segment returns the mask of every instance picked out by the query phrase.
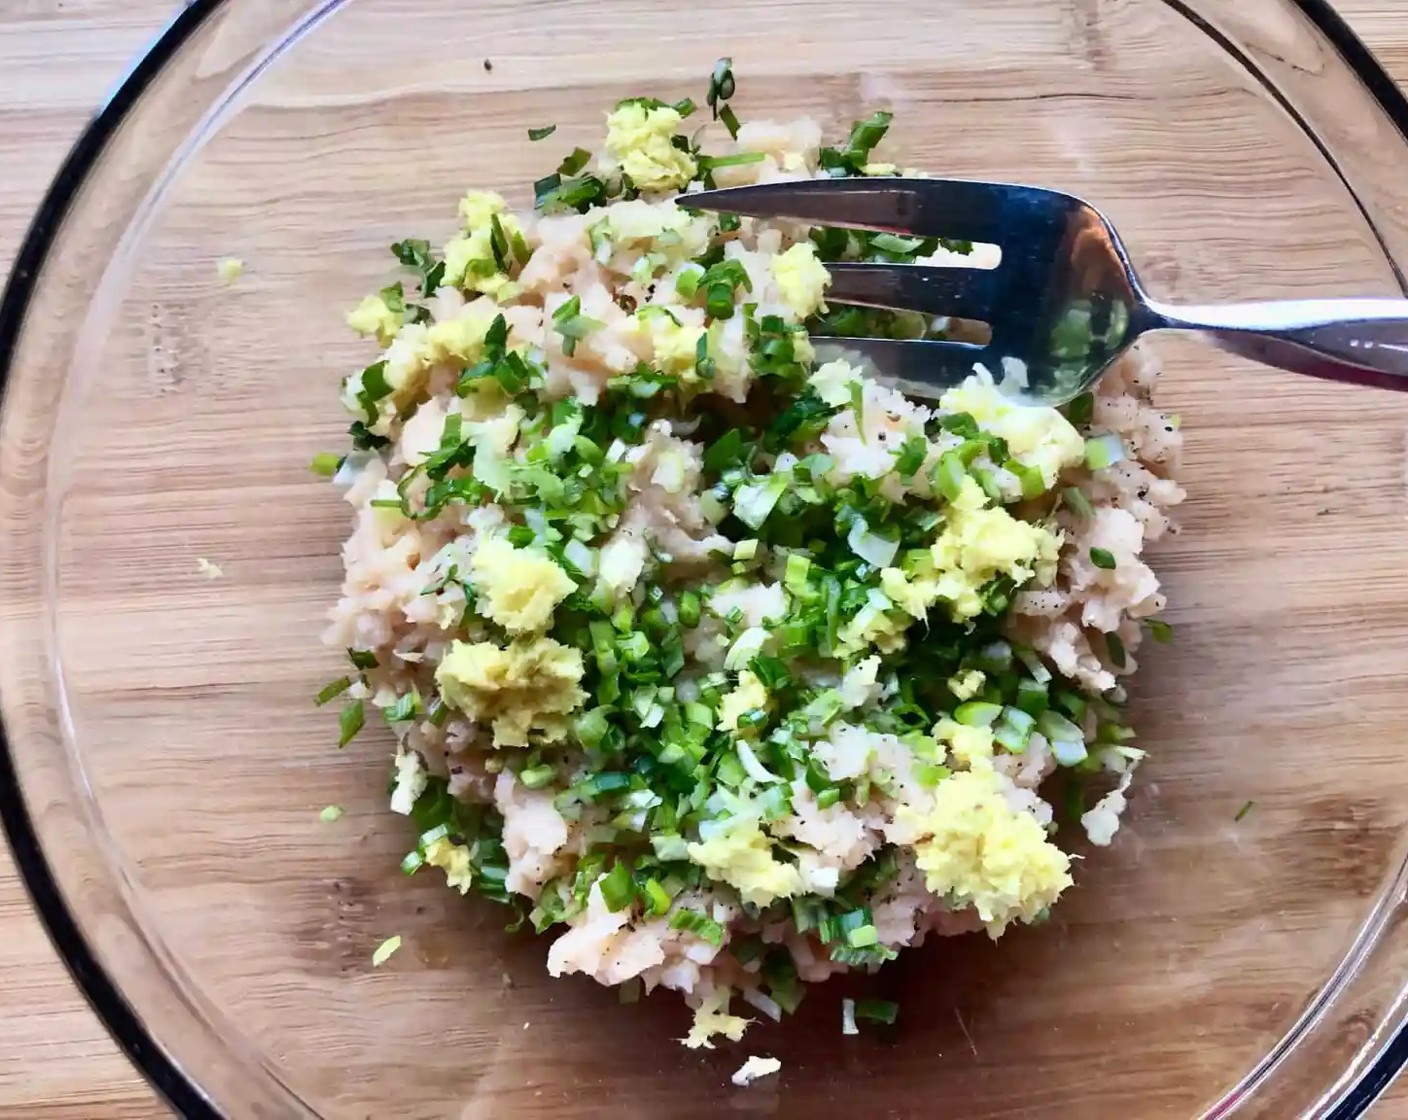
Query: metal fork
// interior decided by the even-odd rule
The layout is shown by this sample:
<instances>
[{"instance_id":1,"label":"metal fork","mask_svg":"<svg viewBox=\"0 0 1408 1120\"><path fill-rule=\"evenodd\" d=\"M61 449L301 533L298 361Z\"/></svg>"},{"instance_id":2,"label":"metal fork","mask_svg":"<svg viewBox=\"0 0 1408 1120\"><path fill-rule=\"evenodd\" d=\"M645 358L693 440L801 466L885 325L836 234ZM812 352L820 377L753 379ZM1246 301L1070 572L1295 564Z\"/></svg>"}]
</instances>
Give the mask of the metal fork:
<instances>
[{"instance_id":1,"label":"metal fork","mask_svg":"<svg viewBox=\"0 0 1408 1120\"><path fill-rule=\"evenodd\" d=\"M1089 387L1141 334L1166 330L1197 331L1223 348L1272 366L1336 381L1408 391L1408 299L1330 299L1176 307L1147 296L1112 225L1098 210L1075 196L1031 186L925 178L848 178L776 183L701 191L682 200L690 207L762 218L792 218L819 225L998 244L1003 253L994 269L849 261L831 263L827 302L896 309L987 322L993 332L987 345L951 341L860 338L814 338L822 361L841 354L870 364L875 372L912 394L931 398L963 380L979 362L1000 378L1007 358L1025 364L1024 380L1009 362L1004 387L1036 403L1063 404Z\"/></svg>"}]
</instances>

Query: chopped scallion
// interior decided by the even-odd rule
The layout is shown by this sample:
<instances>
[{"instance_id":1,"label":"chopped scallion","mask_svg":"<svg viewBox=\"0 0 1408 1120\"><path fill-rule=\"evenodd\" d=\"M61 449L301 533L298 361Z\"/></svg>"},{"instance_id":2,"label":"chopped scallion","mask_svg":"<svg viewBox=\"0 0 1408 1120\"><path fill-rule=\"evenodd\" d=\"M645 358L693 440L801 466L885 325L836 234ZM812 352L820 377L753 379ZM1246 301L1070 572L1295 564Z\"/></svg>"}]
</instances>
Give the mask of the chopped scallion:
<instances>
[{"instance_id":1,"label":"chopped scallion","mask_svg":"<svg viewBox=\"0 0 1408 1120\"><path fill-rule=\"evenodd\" d=\"M1008 751L1015 754L1023 753L1026 749L1036 725L1036 718L1027 712L1017 707L1004 708L1003 715L994 732L994 739Z\"/></svg>"},{"instance_id":2,"label":"chopped scallion","mask_svg":"<svg viewBox=\"0 0 1408 1120\"><path fill-rule=\"evenodd\" d=\"M1112 632L1105 635L1106 643L1112 663L1117 669L1124 669L1128 663L1128 656L1122 640L1118 634Z\"/></svg>"},{"instance_id":3,"label":"chopped scallion","mask_svg":"<svg viewBox=\"0 0 1408 1120\"><path fill-rule=\"evenodd\" d=\"M810 558L800 553L790 553L787 558L784 574L784 587L794 595L803 595L807 588L807 579L812 563Z\"/></svg>"},{"instance_id":4,"label":"chopped scallion","mask_svg":"<svg viewBox=\"0 0 1408 1120\"><path fill-rule=\"evenodd\" d=\"M739 487L733 494L733 514L751 529L758 531L767 519L788 487L790 477L784 473L775 473L756 483L752 483Z\"/></svg>"},{"instance_id":5,"label":"chopped scallion","mask_svg":"<svg viewBox=\"0 0 1408 1120\"><path fill-rule=\"evenodd\" d=\"M1168 623L1159 619L1148 619L1146 625L1150 636L1154 641L1165 644L1172 641L1174 636L1173 627Z\"/></svg>"},{"instance_id":6,"label":"chopped scallion","mask_svg":"<svg viewBox=\"0 0 1408 1120\"><path fill-rule=\"evenodd\" d=\"M1090 561L1098 568L1105 570L1114 570L1117 566L1117 562L1113 554L1105 549L1096 547L1089 550Z\"/></svg>"},{"instance_id":7,"label":"chopped scallion","mask_svg":"<svg viewBox=\"0 0 1408 1120\"><path fill-rule=\"evenodd\" d=\"M688 909L678 909L669 918L669 928L695 934L715 946L721 946L724 938L724 929L719 923L701 912Z\"/></svg>"},{"instance_id":8,"label":"chopped scallion","mask_svg":"<svg viewBox=\"0 0 1408 1120\"><path fill-rule=\"evenodd\" d=\"M815 794L815 798L818 808L825 809L840 803L843 793L841 787L832 785Z\"/></svg>"},{"instance_id":9,"label":"chopped scallion","mask_svg":"<svg viewBox=\"0 0 1408 1120\"><path fill-rule=\"evenodd\" d=\"M1018 684L1015 702L1016 708L1034 717L1038 717L1049 707L1048 684L1024 678Z\"/></svg>"},{"instance_id":10,"label":"chopped scallion","mask_svg":"<svg viewBox=\"0 0 1408 1120\"><path fill-rule=\"evenodd\" d=\"M1026 465L1015 459L1009 459L1004 465L1006 470L1016 476L1021 488L1021 494L1024 499L1030 500L1040 497L1046 490L1045 478L1040 468Z\"/></svg>"},{"instance_id":11,"label":"chopped scallion","mask_svg":"<svg viewBox=\"0 0 1408 1120\"><path fill-rule=\"evenodd\" d=\"M963 482L967 475L963 461L955 451L948 451L941 456L933 471L933 480L936 487L944 498L951 502L957 499L961 491Z\"/></svg>"},{"instance_id":12,"label":"chopped scallion","mask_svg":"<svg viewBox=\"0 0 1408 1120\"><path fill-rule=\"evenodd\" d=\"M672 833L658 833L651 836L651 844L655 854L661 861L673 861L684 860L688 858L688 844L680 835Z\"/></svg>"},{"instance_id":13,"label":"chopped scallion","mask_svg":"<svg viewBox=\"0 0 1408 1120\"><path fill-rule=\"evenodd\" d=\"M884 253L905 256L912 256L924 243L924 238L905 237L889 233L876 233L869 238L869 246L873 249Z\"/></svg>"},{"instance_id":14,"label":"chopped scallion","mask_svg":"<svg viewBox=\"0 0 1408 1120\"><path fill-rule=\"evenodd\" d=\"M533 767L527 767L519 772L519 780L524 786L530 789L540 789L550 783L555 775L555 769L547 764Z\"/></svg>"},{"instance_id":15,"label":"chopped scallion","mask_svg":"<svg viewBox=\"0 0 1408 1120\"><path fill-rule=\"evenodd\" d=\"M591 152L578 146L563 160L557 169L557 173L564 178L570 178L579 174L591 160Z\"/></svg>"},{"instance_id":16,"label":"chopped scallion","mask_svg":"<svg viewBox=\"0 0 1408 1120\"><path fill-rule=\"evenodd\" d=\"M736 166L741 166L761 162L768 157L765 152L745 152L716 157L703 156L697 161L701 171L711 171L715 169Z\"/></svg>"},{"instance_id":17,"label":"chopped scallion","mask_svg":"<svg viewBox=\"0 0 1408 1120\"><path fill-rule=\"evenodd\" d=\"M855 1001L854 1010L855 1019L868 1021L891 1025L896 1022L899 1010L898 1002L874 999L863 999Z\"/></svg>"},{"instance_id":18,"label":"chopped scallion","mask_svg":"<svg viewBox=\"0 0 1408 1120\"><path fill-rule=\"evenodd\" d=\"M343 461L343 457L335 453L324 452L315 455L310 464L311 473L324 477L332 477L336 475Z\"/></svg>"},{"instance_id":19,"label":"chopped scallion","mask_svg":"<svg viewBox=\"0 0 1408 1120\"><path fill-rule=\"evenodd\" d=\"M341 749L346 746L364 726L365 716L363 701L358 699L343 707L340 717L340 732L338 745Z\"/></svg>"},{"instance_id":20,"label":"chopped scallion","mask_svg":"<svg viewBox=\"0 0 1408 1120\"><path fill-rule=\"evenodd\" d=\"M908 437L895 456L895 469L903 481L909 482L921 468L929 452L929 442L922 436Z\"/></svg>"},{"instance_id":21,"label":"chopped scallion","mask_svg":"<svg viewBox=\"0 0 1408 1120\"><path fill-rule=\"evenodd\" d=\"M660 916L668 912L672 901L669 894L658 880L654 878L648 878L643 885L642 889L644 894L646 911L649 916Z\"/></svg>"},{"instance_id":22,"label":"chopped scallion","mask_svg":"<svg viewBox=\"0 0 1408 1120\"><path fill-rule=\"evenodd\" d=\"M969 701L958 706L954 713L954 720L962 725L976 727L991 727L1003 713L1002 705L976 701Z\"/></svg>"},{"instance_id":23,"label":"chopped scallion","mask_svg":"<svg viewBox=\"0 0 1408 1120\"><path fill-rule=\"evenodd\" d=\"M618 912L631 905L635 897L635 890L629 865L622 861L617 861L608 873L600 878L597 884L606 905L613 912Z\"/></svg>"},{"instance_id":24,"label":"chopped scallion","mask_svg":"<svg viewBox=\"0 0 1408 1120\"><path fill-rule=\"evenodd\" d=\"M389 938L382 942L373 953L371 962L374 967L378 967L386 962L392 955L398 951L402 943L402 938L398 935Z\"/></svg>"},{"instance_id":25,"label":"chopped scallion","mask_svg":"<svg viewBox=\"0 0 1408 1120\"><path fill-rule=\"evenodd\" d=\"M408 722L424 714L424 710L419 692L413 685L409 691L398 697L396 701L384 711L384 716L388 723L401 723Z\"/></svg>"},{"instance_id":26,"label":"chopped scallion","mask_svg":"<svg viewBox=\"0 0 1408 1120\"><path fill-rule=\"evenodd\" d=\"M871 531L862 517L856 516L852 522L847 537L847 544L851 551L875 568L886 568L892 563L899 548L899 539L889 538Z\"/></svg>"},{"instance_id":27,"label":"chopped scallion","mask_svg":"<svg viewBox=\"0 0 1408 1120\"><path fill-rule=\"evenodd\" d=\"M1126 455L1122 442L1117 435L1108 434L1087 440L1085 458L1087 468L1094 472L1105 469L1125 459Z\"/></svg>"},{"instance_id":28,"label":"chopped scallion","mask_svg":"<svg viewBox=\"0 0 1408 1120\"><path fill-rule=\"evenodd\" d=\"M706 96L706 103L711 110L714 119L722 120L732 137L737 138L739 124L731 109L725 103L736 93L736 83L732 70L731 58L724 57L717 61L712 72Z\"/></svg>"},{"instance_id":29,"label":"chopped scallion","mask_svg":"<svg viewBox=\"0 0 1408 1120\"><path fill-rule=\"evenodd\" d=\"M847 943L853 948L866 948L878 944L878 933L874 925L863 925L847 932L846 937Z\"/></svg>"},{"instance_id":30,"label":"chopped scallion","mask_svg":"<svg viewBox=\"0 0 1408 1120\"><path fill-rule=\"evenodd\" d=\"M327 684L315 697L315 706L322 706L344 693L353 683L350 677L344 676Z\"/></svg>"},{"instance_id":31,"label":"chopped scallion","mask_svg":"<svg viewBox=\"0 0 1408 1120\"><path fill-rule=\"evenodd\" d=\"M574 295L560 306L552 315L553 329L563 340L563 353L570 357L575 353L576 342L604 326L601 322L581 314L580 297Z\"/></svg>"},{"instance_id":32,"label":"chopped scallion","mask_svg":"<svg viewBox=\"0 0 1408 1120\"><path fill-rule=\"evenodd\" d=\"M1072 486L1063 490L1061 494L1062 499L1066 506L1079 516L1085 518L1093 517L1093 508L1085 492L1079 488Z\"/></svg>"},{"instance_id":33,"label":"chopped scallion","mask_svg":"<svg viewBox=\"0 0 1408 1120\"><path fill-rule=\"evenodd\" d=\"M917 763L914 769L915 775L920 784L928 788L932 788L950 776L951 772L947 767L931 763Z\"/></svg>"},{"instance_id":34,"label":"chopped scallion","mask_svg":"<svg viewBox=\"0 0 1408 1120\"><path fill-rule=\"evenodd\" d=\"M619 1002L624 1005L633 1004L639 1002L643 989L643 985L639 975L620 982L617 989Z\"/></svg>"}]
</instances>

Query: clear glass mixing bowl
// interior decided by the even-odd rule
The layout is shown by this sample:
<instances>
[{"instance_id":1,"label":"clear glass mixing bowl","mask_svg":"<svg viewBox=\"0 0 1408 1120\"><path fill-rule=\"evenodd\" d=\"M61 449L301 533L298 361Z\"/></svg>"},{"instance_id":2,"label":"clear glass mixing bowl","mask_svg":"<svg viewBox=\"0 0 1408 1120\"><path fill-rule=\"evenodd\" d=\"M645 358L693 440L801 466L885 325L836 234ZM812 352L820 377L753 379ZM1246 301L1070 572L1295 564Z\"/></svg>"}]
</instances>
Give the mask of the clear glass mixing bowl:
<instances>
[{"instance_id":1,"label":"clear glass mixing bowl","mask_svg":"<svg viewBox=\"0 0 1408 1120\"><path fill-rule=\"evenodd\" d=\"M1408 932L1403 929L1408 806L1404 463L1408 400L1251 368L1190 341L1164 345L1164 401L1182 416L1189 446L1184 534L1160 550L1179 637L1149 657L1137 687L1138 721L1153 758L1118 845L1083 861L1077 887L1049 925L1006 937L940 940L868 980L814 991L795 1022L756 1027L743 1047L695 1055L676 1045L688 1013L670 996L625 1007L586 980L549 981L540 943L502 931L502 914L397 871L406 828L384 811L387 743L370 734L339 754L333 717L309 699L341 667L317 636L337 589L345 507L305 469L311 453L339 443L338 379L363 353L340 314L383 276L388 243L409 233L447 234L459 192L475 184L522 201L551 156L524 128L555 121L561 147L597 140L603 107L633 93L698 97L715 57L732 55L747 117L813 115L834 130L877 106L893 107L905 161L954 175L1031 181L1087 195L1113 217L1156 295L1194 300L1402 293L1408 256L1408 106L1322 4L1284 0L725 0L704 4L627 0L196 1L136 69L66 165L21 255L0 319L0 364L7 372L0 446L0 679L5 735L0 797L12 846L58 947L121 1043L177 1108L194 1117L711 1116L724 1107L789 1116L1180 1118L1357 1114L1403 1061ZM903 999L897 1031L841 1037L837 997L863 989ZM743 1092L727 1084L745 1052L778 1055L782 1076ZM394 933L407 949L373 973L371 950ZM248 262L240 282L223 286L214 265L228 255ZM336 825L318 821L328 802L348 809ZM197 573L198 556L224 569L214 582Z\"/></svg>"}]
</instances>

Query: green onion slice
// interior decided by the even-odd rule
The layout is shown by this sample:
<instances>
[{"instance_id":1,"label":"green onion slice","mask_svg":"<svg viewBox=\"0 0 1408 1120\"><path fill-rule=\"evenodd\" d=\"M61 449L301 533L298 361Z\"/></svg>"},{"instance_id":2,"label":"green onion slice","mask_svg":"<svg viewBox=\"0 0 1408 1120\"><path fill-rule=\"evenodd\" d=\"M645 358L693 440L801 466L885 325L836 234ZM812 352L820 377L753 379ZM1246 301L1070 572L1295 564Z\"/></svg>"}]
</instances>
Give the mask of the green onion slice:
<instances>
[{"instance_id":1,"label":"green onion slice","mask_svg":"<svg viewBox=\"0 0 1408 1120\"><path fill-rule=\"evenodd\" d=\"M1098 568L1105 570L1114 570L1117 566L1116 559L1110 551L1098 547L1090 549L1089 555L1092 563Z\"/></svg>"},{"instance_id":2,"label":"green onion slice","mask_svg":"<svg viewBox=\"0 0 1408 1120\"><path fill-rule=\"evenodd\" d=\"M362 700L358 699L343 707L339 720L340 732L338 748L345 747L364 726L365 718L364 704Z\"/></svg>"},{"instance_id":3,"label":"green onion slice","mask_svg":"<svg viewBox=\"0 0 1408 1120\"><path fill-rule=\"evenodd\" d=\"M316 454L310 464L311 473L324 477L332 477L336 475L343 461L343 456L333 453L324 452Z\"/></svg>"},{"instance_id":4,"label":"green onion slice","mask_svg":"<svg viewBox=\"0 0 1408 1120\"><path fill-rule=\"evenodd\" d=\"M344 693L353 683L351 677L344 676L327 684L315 697L315 706L322 706Z\"/></svg>"},{"instance_id":5,"label":"green onion slice","mask_svg":"<svg viewBox=\"0 0 1408 1120\"><path fill-rule=\"evenodd\" d=\"M896 1022L899 1011L899 1004L893 1001L873 999L863 999L855 1001L854 1010L854 1015L857 1020L863 1020L891 1025Z\"/></svg>"}]
</instances>

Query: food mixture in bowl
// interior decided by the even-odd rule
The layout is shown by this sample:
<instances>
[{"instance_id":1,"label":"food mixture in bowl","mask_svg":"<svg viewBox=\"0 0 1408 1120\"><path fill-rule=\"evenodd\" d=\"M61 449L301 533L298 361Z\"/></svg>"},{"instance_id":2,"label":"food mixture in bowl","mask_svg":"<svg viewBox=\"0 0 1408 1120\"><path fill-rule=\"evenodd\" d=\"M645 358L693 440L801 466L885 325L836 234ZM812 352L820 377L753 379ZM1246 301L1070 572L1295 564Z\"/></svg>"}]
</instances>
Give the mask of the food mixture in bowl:
<instances>
[{"instance_id":1,"label":"food mixture in bowl","mask_svg":"<svg viewBox=\"0 0 1408 1120\"><path fill-rule=\"evenodd\" d=\"M1040 922L1072 882L1073 856L1053 840L1059 817L1077 821L1093 844L1110 844L1138 761L1121 684L1146 633L1166 638L1159 583L1140 553L1172 528L1178 425L1149 404L1156 370L1136 354L1064 410L1015 405L993 380L1022 382L1021 366L976 372L934 406L912 402L843 360L817 362L813 340L826 335L942 335L949 324L904 313L826 306L828 260L963 263L982 246L691 212L690 189L811 176L897 174L875 155L890 115L876 112L832 148L812 121L739 123L728 103L735 82L726 60L712 74L706 108L634 98L609 111L601 154L573 151L537 186L534 212L514 213L497 194L473 191L459 203L464 229L438 252L413 239L392 248L413 278L368 297L348 319L383 352L342 385L354 450L317 458L356 511L328 642L347 650L353 669L319 697L342 700L343 746L375 711L396 735L389 807L415 824L405 872L436 868L451 888L500 900L552 941L547 968L634 989L675 988L696 1011L688 1046L741 1037L751 1011L776 1018L798 1006L804 984L851 968L874 969L927 937ZM894 1007L871 1004L861 1013L890 1020ZM1056 773L1059 812L1043 794Z\"/></svg>"}]
</instances>

